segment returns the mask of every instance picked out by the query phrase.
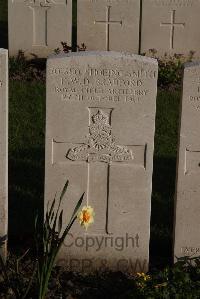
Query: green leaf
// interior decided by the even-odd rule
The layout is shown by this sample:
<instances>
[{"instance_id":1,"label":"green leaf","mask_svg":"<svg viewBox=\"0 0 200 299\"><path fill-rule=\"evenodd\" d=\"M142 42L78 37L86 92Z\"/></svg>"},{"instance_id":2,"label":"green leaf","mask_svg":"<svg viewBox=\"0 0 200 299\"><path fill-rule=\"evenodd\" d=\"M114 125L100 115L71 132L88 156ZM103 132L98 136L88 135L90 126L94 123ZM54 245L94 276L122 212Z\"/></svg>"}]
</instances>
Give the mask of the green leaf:
<instances>
[{"instance_id":1,"label":"green leaf","mask_svg":"<svg viewBox=\"0 0 200 299\"><path fill-rule=\"evenodd\" d=\"M39 218L38 214L38 212L35 217L34 225L35 231L37 231L38 225L38 216Z\"/></svg>"},{"instance_id":2,"label":"green leaf","mask_svg":"<svg viewBox=\"0 0 200 299\"><path fill-rule=\"evenodd\" d=\"M62 225L63 215L63 210L62 210L59 216L58 227L58 235L59 235L62 229Z\"/></svg>"},{"instance_id":3,"label":"green leaf","mask_svg":"<svg viewBox=\"0 0 200 299\"><path fill-rule=\"evenodd\" d=\"M58 215L60 208L61 202L65 194L69 184L69 183L68 179L64 186L62 191L61 194L58 206L56 211L56 215L55 216L53 225L52 230L52 234L54 240L56 233L57 220L58 216Z\"/></svg>"},{"instance_id":4,"label":"green leaf","mask_svg":"<svg viewBox=\"0 0 200 299\"><path fill-rule=\"evenodd\" d=\"M60 240L62 242L64 242L64 240L68 233L72 225L76 219L77 217L77 213L82 203L84 196L85 193L84 192L76 205L71 218L68 225L64 231L62 236Z\"/></svg>"},{"instance_id":5,"label":"green leaf","mask_svg":"<svg viewBox=\"0 0 200 299\"><path fill-rule=\"evenodd\" d=\"M66 192L69 185L69 182L68 179L64 186L63 190L62 190L60 198L60 202L61 202Z\"/></svg>"},{"instance_id":6,"label":"green leaf","mask_svg":"<svg viewBox=\"0 0 200 299\"><path fill-rule=\"evenodd\" d=\"M51 217L51 215L55 205L56 194L55 196L51 206L49 213L48 212L47 210L48 216L50 219Z\"/></svg>"}]
</instances>

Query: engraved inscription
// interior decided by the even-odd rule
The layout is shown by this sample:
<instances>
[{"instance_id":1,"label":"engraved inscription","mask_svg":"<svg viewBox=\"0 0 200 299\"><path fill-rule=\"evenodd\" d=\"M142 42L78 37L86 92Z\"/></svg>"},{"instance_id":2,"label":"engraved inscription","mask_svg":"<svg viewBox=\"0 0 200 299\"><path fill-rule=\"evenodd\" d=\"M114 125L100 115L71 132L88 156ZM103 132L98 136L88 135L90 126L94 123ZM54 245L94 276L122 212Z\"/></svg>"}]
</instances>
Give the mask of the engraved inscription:
<instances>
[{"instance_id":1,"label":"engraved inscription","mask_svg":"<svg viewBox=\"0 0 200 299\"><path fill-rule=\"evenodd\" d=\"M133 1L131 0L105 0L108 4L117 3L122 3L120 2L125 3L129 3ZM86 0L89 2L94 3L98 3L98 2L102 3L102 0Z\"/></svg>"},{"instance_id":2,"label":"engraved inscription","mask_svg":"<svg viewBox=\"0 0 200 299\"><path fill-rule=\"evenodd\" d=\"M196 69L190 69L192 70L188 70L187 72L189 76L192 81L193 84L193 88L191 88L192 92L193 93L189 95L188 100L189 98L189 103L198 111L200 111L200 80L198 72Z\"/></svg>"},{"instance_id":3,"label":"engraved inscription","mask_svg":"<svg viewBox=\"0 0 200 299\"><path fill-rule=\"evenodd\" d=\"M61 99L65 101L81 101L102 102L106 101L113 102L138 103L147 98L149 94L149 90L146 86L146 80L153 80L157 75L156 71L140 69L138 70L132 70L126 71L122 69L100 69L89 67L84 70L81 70L77 68L71 68L67 69L63 68L54 68L50 69L50 75L54 76L55 78L54 82L56 82L53 88L55 93L61 95Z\"/></svg>"},{"instance_id":4,"label":"engraved inscription","mask_svg":"<svg viewBox=\"0 0 200 299\"><path fill-rule=\"evenodd\" d=\"M181 253L186 255L190 255L199 254L200 252L200 247L196 247L184 246L185 247L181 247Z\"/></svg>"},{"instance_id":5,"label":"engraved inscription","mask_svg":"<svg viewBox=\"0 0 200 299\"><path fill-rule=\"evenodd\" d=\"M100 21L96 20L95 19L94 24L101 24L106 25L106 50L109 51L110 51L110 26L113 25L121 25L122 27L122 21L111 20L111 15L110 17L111 11L111 7L113 6L106 6L106 20L98 20Z\"/></svg>"},{"instance_id":6,"label":"engraved inscription","mask_svg":"<svg viewBox=\"0 0 200 299\"><path fill-rule=\"evenodd\" d=\"M2 61L0 58L0 78L2 77L1 75L1 71ZM0 89L3 85L3 81L0 79Z\"/></svg>"},{"instance_id":7,"label":"engraved inscription","mask_svg":"<svg viewBox=\"0 0 200 299\"><path fill-rule=\"evenodd\" d=\"M186 175L195 174L199 174L200 172L200 152L199 150L193 151L186 149L186 168L185 173Z\"/></svg>"},{"instance_id":8,"label":"engraved inscription","mask_svg":"<svg viewBox=\"0 0 200 299\"><path fill-rule=\"evenodd\" d=\"M198 187L195 191L195 189L181 190L178 191L178 196L184 201L188 201L199 202L199 192Z\"/></svg>"},{"instance_id":9,"label":"engraved inscription","mask_svg":"<svg viewBox=\"0 0 200 299\"><path fill-rule=\"evenodd\" d=\"M170 50L173 50L174 48L174 40L175 28L180 28L184 29L185 27L185 23L176 23L175 18L176 10L172 10L174 11L171 11L171 22L169 23L164 23L164 22L159 25L162 27L169 27L170 29Z\"/></svg>"},{"instance_id":10,"label":"engraved inscription","mask_svg":"<svg viewBox=\"0 0 200 299\"><path fill-rule=\"evenodd\" d=\"M37 6L42 7L49 7L47 6L51 5L51 3L55 3L54 0L25 0L24 2L28 4L29 5Z\"/></svg>"},{"instance_id":11,"label":"engraved inscription","mask_svg":"<svg viewBox=\"0 0 200 299\"><path fill-rule=\"evenodd\" d=\"M192 7L193 5L193 0L155 0L154 4L157 6L163 6L168 7L172 6L177 7Z\"/></svg>"},{"instance_id":12,"label":"engraved inscription","mask_svg":"<svg viewBox=\"0 0 200 299\"><path fill-rule=\"evenodd\" d=\"M0 206L0 218L1 220L6 219L6 214L5 207L4 206Z\"/></svg>"}]
</instances>

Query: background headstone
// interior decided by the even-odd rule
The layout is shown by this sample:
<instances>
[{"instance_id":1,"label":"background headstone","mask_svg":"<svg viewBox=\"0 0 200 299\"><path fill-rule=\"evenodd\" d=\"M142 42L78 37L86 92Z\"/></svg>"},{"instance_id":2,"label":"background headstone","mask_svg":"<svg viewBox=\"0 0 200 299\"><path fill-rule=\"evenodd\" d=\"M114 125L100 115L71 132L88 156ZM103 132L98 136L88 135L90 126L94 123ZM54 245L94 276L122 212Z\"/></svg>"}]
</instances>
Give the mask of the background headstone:
<instances>
[{"instance_id":1,"label":"background headstone","mask_svg":"<svg viewBox=\"0 0 200 299\"><path fill-rule=\"evenodd\" d=\"M115 51L123 51L138 54L139 48L139 33L140 11L140 0L91 0L77 0L77 42L79 46L84 43L89 51L92 50Z\"/></svg>"},{"instance_id":2,"label":"background headstone","mask_svg":"<svg viewBox=\"0 0 200 299\"><path fill-rule=\"evenodd\" d=\"M24 51L26 56L31 56L31 54L37 55L39 57L45 57L50 53L52 53L57 47L61 48L61 42L67 42L71 46L72 16L72 5L71 0L8 0L9 4L9 54L12 56L17 55L19 50Z\"/></svg>"},{"instance_id":3,"label":"background headstone","mask_svg":"<svg viewBox=\"0 0 200 299\"><path fill-rule=\"evenodd\" d=\"M95 223L89 227L87 232L76 222L73 227L71 233L62 249L60 257L70 269L85 271L90 271L107 267L116 270L136 272L143 272L148 269L150 226L150 215L152 180L154 139L156 101L157 81L157 62L153 59L132 55L127 55L114 52L88 52L62 56L54 56L48 60L47 71L46 161L45 203L53 199L55 193L61 191L67 179L69 179L70 185L64 209L64 219L70 218L73 208L84 191L85 192L84 205L90 204L95 210ZM98 243L104 242L98 250ZM91 247L85 248L88 241Z\"/></svg>"},{"instance_id":4,"label":"background headstone","mask_svg":"<svg viewBox=\"0 0 200 299\"><path fill-rule=\"evenodd\" d=\"M0 184L1 182L0 191L0 245L4 240L7 236L8 216L8 51L0 48ZM0 253L5 257L6 255L6 241L0 250Z\"/></svg>"},{"instance_id":5,"label":"background headstone","mask_svg":"<svg viewBox=\"0 0 200 299\"><path fill-rule=\"evenodd\" d=\"M177 185L175 209L175 218L174 255L176 261L176 257L187 256L200 256L200 182L200 113L200 63L189 63L185 65L183 85L182 107L181 116L180 136L179 147L179 155L177 169Z\"/></svg>"},{"instance_id":6,"label":"background headstone","mask_svg":"<svg viewBox=\"0 0 200 299\"><path fill-rule=\"evenodd\" d=\"M199 14L200 8L200 1L196 0L142 0L142 23L141 46L141 53L148 53L149 50L154 49L157 51L157 56L163 56L166 52L168 55L175 54L182 54L189 55L189 51L195 51L197 56L200 54L199 50L200 46L199 32L200 22Z\"/></svg>"}]
</instances>

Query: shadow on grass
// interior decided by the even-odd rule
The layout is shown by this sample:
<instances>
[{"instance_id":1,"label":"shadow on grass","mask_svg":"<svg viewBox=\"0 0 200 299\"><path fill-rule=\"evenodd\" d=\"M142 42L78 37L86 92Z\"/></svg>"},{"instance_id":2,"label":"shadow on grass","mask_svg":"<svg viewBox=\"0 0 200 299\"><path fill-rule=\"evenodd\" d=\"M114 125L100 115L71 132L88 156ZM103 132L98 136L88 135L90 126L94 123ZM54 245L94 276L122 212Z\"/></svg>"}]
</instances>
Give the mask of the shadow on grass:
<instances>
[{"instance_id":1,"label":"shadow on grass","mask_svg":"<svg viewBox=\"0 0 200 299\"><path fill-rule=\"evenodd\" d=\"M43 211L44 183L44 148L30 148L19 151L12 152L12 156L9 159L9 235L13 241L16 237L20 241L19 239L24 239L25 236L28 235L34 231L34 222L37 212L42 215Z\"/></svg>"},{"instance_id":2,"label":"shadow on grass","mask_svg":"<svg viewBox=\"0 0 200 299\"><path fill-rule=\"evenodd\" d=\"M77 0L74 0L72 4L73 6L72 15L73 13L72 30L72 48L75 53L77 46Z\"/></svg>"},{"instance_id":3,"label":"shadow on grass","mask_svg":"<svg viewBox=\"0 0 200 299\"><path fill-rule=\"evenodd\" d=\"M4 22L0 21L0 48L4 48L7 49L8 47L8 26L7 22Z\"/></svg>"},{"instance_id":4,"label":"shadow on grass","mask_svg":"<svg viewBox=\"0 0 200 299\"><path fill-rule=\"evenodd\" d=\"M114 299L137 298L133 294L135 287L135 283L133 279L127 277L126 275L119 272L113 272L97 273L89 275L82 276L79 274L75 274L71 272L65 272L60 275L60 281L66 284L67 280L74 284L72 291L72 294L76 295L76 289L78 287L80 294L77 298L86 299L103 299L101 298L107 299L116 298ZM78 282L78 285L75 283ZM64 298L68 298L67 296Z\"/></svg>"},{"instance_id":5,"label":"shadow on grass","mask_svg":"<svg viewBox=\"0 0 200 299\"><path fill-rule=\"evenodd\" d=\"M176 176L176 158L172 157L154 157L154 165L153 184L152 203L151 226L151 231L150 254L150 263L154 265L154 266L159 265L163 266L171 262L172 254L172 249L173 223L174 201L175 188Z\"/></svg>"}]
</instances>

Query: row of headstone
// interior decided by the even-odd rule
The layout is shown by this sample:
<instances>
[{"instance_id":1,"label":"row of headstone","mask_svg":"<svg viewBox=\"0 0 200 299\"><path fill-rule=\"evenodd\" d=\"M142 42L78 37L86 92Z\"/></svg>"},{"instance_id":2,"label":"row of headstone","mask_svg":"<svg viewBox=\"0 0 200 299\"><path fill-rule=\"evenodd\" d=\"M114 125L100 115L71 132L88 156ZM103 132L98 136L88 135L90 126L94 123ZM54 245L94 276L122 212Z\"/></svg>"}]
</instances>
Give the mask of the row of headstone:
<instances>
[{"instance_id":1,"label":"row of headstone","mask_svg":"<svg viewBox=\"0 0 200 299\"><path fill-rule=\"evenodd\" d=\"M63 263L71 270L89 271L109 269L136 272L145 272L148 268L149 253L150 221L155 121L158 65L156 60L150 58L113 52L92 52L80 53L53 56L48 59L47 70L46 145L45 206L64 185L67 180L71 181L68 192L68 200L63 204L64 215L63 219L69 219L74 207L82 193L85 192L83 205L94 207L95 215L95 222L85 231L76 221L60 252L58 263ZM199 177L200 173L200 141L199 137L200 127L199 115L200 107L200 63L186 65L184 76L180 137L180 146L178 164L178 173L175 212L175 247L174 254L178 257L187 255L192 256L199 255L200 205L199 197L200 193ZM7 224L8 204L7 193L8 187L7 180L8 150L7 145L8 97L8 87L7 50L0 50L0 105L1 121L0 134L0 179L0 236L2 241L7 233ZM6 244L3 245L3 255L6 251Z\"/></svg>"},{"instance_id":2,"label":"row of headstone","mask_svg":"<svg viewBox=\"0 0 200 299\"><path fill-rule=\"evenodd\" d=\"M144 53L151 54L156 51L157 56L177 54L189 55L190 51L194 51L196 56L199 56L200 41L199 37L200 17L200 0L77 0L77 43L80 47L83 42L88 51L117 51L138 54ZM17 55L19 50L23 50L26 56L36 55L39 57L45 57L56 49L61 47L61 42L66 42L71 46L72 38L72 0L8 0L9 4L9 51L10 55Z\"/></svg>"},{"instance_id":3,"label":"row of headstone","mask_svg":"<svg viewBox=\"0 0 200 299\"><path fill-rule=\"evenodd\" d=\"M0 254L5 257L6 253L7 242L8 220L8 51L0 48Z\"/></svg>"}]
</instances>

